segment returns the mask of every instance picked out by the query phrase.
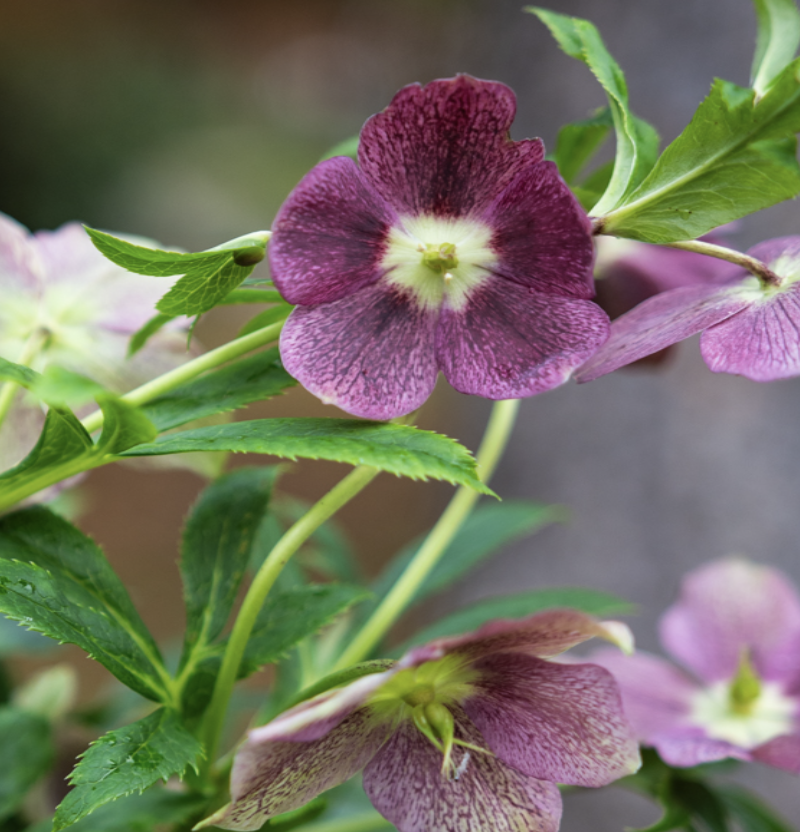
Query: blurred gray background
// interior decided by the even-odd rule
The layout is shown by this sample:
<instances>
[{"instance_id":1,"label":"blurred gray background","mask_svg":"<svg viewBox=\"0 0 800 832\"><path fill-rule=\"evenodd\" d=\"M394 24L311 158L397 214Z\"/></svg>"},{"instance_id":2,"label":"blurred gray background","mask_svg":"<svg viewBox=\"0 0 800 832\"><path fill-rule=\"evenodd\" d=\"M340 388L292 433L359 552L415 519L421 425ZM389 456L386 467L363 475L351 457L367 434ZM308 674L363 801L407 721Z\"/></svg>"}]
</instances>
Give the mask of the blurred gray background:
<instances>
[{"instance_id":1,"label":"blurred gray background","mask_svg":"<svg viewBox=\"0 0 800 832\"><path fill-rule=\"evenodd\" d=\"M588 69L562 54L538 20L522 13L519 0L193 0L5 0L0 5L0 209L36 230L77 219L98 227L142 234L189 249L205 248L251 230L266 228L287 192L328 147L356 133L369 114L385 106L400 85L464 72L506 82L519 96L514 138L539 135L552 147L560 124L584 117L604 99ZM691 341L664 368L621 371L585 386L571 385L524 403L510 452L492 484L501 495L564 503L573 519L510 548L426 614L437 615L479 596L540 586L583 584L618 593L642 605L633 626L641 647L656 650L656 618L674 597L681 573L701 562L737 551L782 568L800 583L800 380L763 385L709 372ZM547 7L593 20L628 76L632 107L670 141L688 121L715 76L746 85L756 32L750 0L554 0ZM138 472L120 468L97 471L88 482L89 510L80 524L105 545L148 622L162 635L178 632L183 624L175 562L180 521L203 483L189 474ZM384 476L342 516L369 571L374 573L401 544L430 526L451 494L446 486L403 482ZM655 811L640 800L611 790L568 797L564 832L613 832L654 821ZM441 384L423 415L423 426L441 429L475 448L488 413L488 403L458 395ZM798 232L800 209L790 202L743 221L733 244L744 248L768 237ZM797 778L754 766L745 774L795 823L800 816ZM285 475L284 488L307 498L318 496L344 473L340 466L306 462ZM332 414L300 390L273 404L251 408L250 416ZM229 310L207 317L198 335L210 347L233 335L242 320ZM80 659L87 700L104 681L103 672Z\"/></svg>"}]
</instances>

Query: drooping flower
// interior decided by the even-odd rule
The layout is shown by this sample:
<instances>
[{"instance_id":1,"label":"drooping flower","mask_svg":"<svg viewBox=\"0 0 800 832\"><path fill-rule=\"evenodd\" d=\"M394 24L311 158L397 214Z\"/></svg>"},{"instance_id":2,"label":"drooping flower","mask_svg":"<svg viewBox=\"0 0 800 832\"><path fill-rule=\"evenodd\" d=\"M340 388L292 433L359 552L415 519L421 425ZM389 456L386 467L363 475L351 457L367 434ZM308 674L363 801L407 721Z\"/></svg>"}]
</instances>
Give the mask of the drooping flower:
<instances>
[{"instance_id":1,"label":"drooping flower","mask_svg":"<svg viewBox=\"0 0 800 832\"><path fill-rule=\"evenodd\" d=\"M174 367L191 357L186 351L185 337L173 327L159 332L132 360L126 360L128 338L155 314L154 305L167 288L162 280L135 275L110 262L97 251L81 226L73 222L53 232L43 231L32 234L9 217L0 215L0 356L40 372L53 365L81 374L115 392L123 392ZM44 420L44 411L34 398L18 391L12 408L0 426L0 471L20 461L35 443Z\"/></svg>"},{"instance_id":2,"label":"drooping flower","mask_svg":"<svg viewBox=\"0 0 800 832\"><path fill-rule=\"evenodd\" d=\"M733 267L725 282L682 287L652 297L612 323L610 339L574 374L578 381L589 381L702 331L700 343L703 358L712 371L738 374L757 381L768 381L800 375L800 236L776 238L759 244L746 252L749 256L764 263L773 275L772 282L754 276L743 268Z\"/></svg>"},{"instance_id":3,"label":"drooping flower","mask_svg":"<svg viewBox=\"0 0 800 832\"><path fill-rule=\"evenodd\" d=\"M368 119L361 132L357 166L350 158L336 157L319 164L298 185L278 212L268 253L274 282L288 302L296 304L280 338L285 368L320 399L361 417L386 419L413 411L431 395L439 370L458 391L497 400L529 396L559 386L607 338L608 318L589 298L593 297L591 228L587 216L545 155L540 139L512 142L507 136L516 108L514 94L507 86L464 76L403 88L384 111Z\"/></svg>"},{"instance_id":4,"label":"drooping flower","mask_svg":"<svg viewBox=\"0 0 800 832\"><path fill-rule=\"evenodd\" d=\"M729 757L755 760L800 774L800 599L788 579L777 570L732 557L704 565L685 576L679 601L664 614L660 626L662 643L673 657L691 671L691 676L662 658L639 652L634 656L618 656L606 650L591 658L611 670L621 687L625 712L642 743L655 747L666 762L675 766L691 766Z\"/></svg>"},{"instance_id":5,"label":"drooping flower","mask_svg":"<svg viewBox=\"0 0 800 832\"><path fill-rule=\"evenodd\" d=\"M615 622L602 623L572 610L554 610L516 621L495 621L466 636L438 640L410 651L392 669L359 679L300 704L261 728L254 729L236 755L231 782L232 802L202 824L237 830L256 830L270 817L298 807L364 769L364 789L376 809L402 832L454 832L462 830L509 832L556 832L562 807L556 782L600 787L639 768L639 754L623 715L616 686L609 672L593 664L562 664L545 660L595 635L624 645L631 637L625 626Z\"/></svg>"}]
</instances>

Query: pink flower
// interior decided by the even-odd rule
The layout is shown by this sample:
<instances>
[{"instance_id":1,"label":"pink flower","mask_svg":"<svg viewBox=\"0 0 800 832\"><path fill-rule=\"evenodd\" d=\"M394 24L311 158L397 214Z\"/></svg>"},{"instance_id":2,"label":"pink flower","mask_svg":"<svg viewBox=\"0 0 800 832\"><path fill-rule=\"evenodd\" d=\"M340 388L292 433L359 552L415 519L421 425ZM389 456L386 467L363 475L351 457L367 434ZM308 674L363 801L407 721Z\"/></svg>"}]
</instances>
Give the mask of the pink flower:
<instances>
[{"instance_id":1,"label":"pink flower","mask_svg":"<svg viewBox=\"0 0 800 832\"><path fill-rule=\"evenodd\" d=\"M642 743L655 747L668 765L691 766L728 757L758 761L800 774L800 599L787 578L775 569L732 558L712 562L689 573L684 579L679 600L662 616L661 639L668 652L692 673L688 674L661 658L641 653L626 658L605 651L591 658L612 671L621 688L625 712Z\"/></svg>"},{"instance_id":2,"label":"pink flower","mask_svg":"<svg viewBox=\"0 0 800 832\"><path fill-rule=\"evenodd\" d=\"M639 768L638 750L622 713L617 688L608 672L593 664L562 664L545 660L595 635L623 643L631 637L625 626L614 622L601 623L573 610L554 610L517 621L495 621L469 635L435 641L410 651L390 670L362 678L308 700L252 732L236 756L231 779L232 802L202 824L237 830L258 830L267 819L300 806L364 769L364 789L377 810L402 832L455 832L461 830L556 832L562 806L556 782L600 787Z\"/></svg>"},{"instance_id":3,"label":"pink flower","mask_svg":"<svg viewBox=\"0 0 800 832\"><path fill-rule=\"evenodd\" d=\"M369 119L361 132L358 167L350 158L332 158L315 167L287 198L274 223L268 258L275 283L287 301L296 305L281 335L282 357L287 370L320 399L361 417L387 419L416 410L431 394L440 370L458 391L497 400L530 396L561 385L607 338L608 318L593 302L593 246L589 219L552 164L546 161L540 139L512 142L507 135L516 109L514 94L507 86L463 76L403 88L384 111Z\"/></svg>"}]
</instances>

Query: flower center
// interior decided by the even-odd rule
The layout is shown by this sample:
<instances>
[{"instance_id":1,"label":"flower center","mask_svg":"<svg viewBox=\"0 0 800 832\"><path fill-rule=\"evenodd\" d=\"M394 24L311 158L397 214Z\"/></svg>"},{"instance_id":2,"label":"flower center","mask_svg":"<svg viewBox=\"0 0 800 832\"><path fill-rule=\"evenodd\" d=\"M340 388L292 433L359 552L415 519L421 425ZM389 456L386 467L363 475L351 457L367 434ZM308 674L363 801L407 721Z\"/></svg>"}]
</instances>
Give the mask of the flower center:
<instances>
[{"instance_id":1,"label":"flower center","mask_svg":"<svg viewBox=\"0 0 800 832\"><path fill-rule=\"evenodd\" d=\"M750 749L781 735L791 732L796 704L795 700L785 695L780 685L761 681L751 662L748 650L743 650L736 676L729 682L722 681L708 687L695 696L690 720L703 727L710 738L723 740L743 748Z\"/></svg>"},{"instance_id":2,"label":"flower center","mask_svg":"<svg viewBox=\"0 0 800 832\"><path fill-rule=\"evenodd\" d=\"M386 271L386 279L388 283L410 294L418 307L426 311L436 311L445 304L456 312L462 310L475 290L491 276L491 270L497 261L497 256L490 246L492 231L482 223L464 219L446 219L421 216L413 218L406 217L388 233L386 250L381 264Z\"/></svg>"}]
</instances>

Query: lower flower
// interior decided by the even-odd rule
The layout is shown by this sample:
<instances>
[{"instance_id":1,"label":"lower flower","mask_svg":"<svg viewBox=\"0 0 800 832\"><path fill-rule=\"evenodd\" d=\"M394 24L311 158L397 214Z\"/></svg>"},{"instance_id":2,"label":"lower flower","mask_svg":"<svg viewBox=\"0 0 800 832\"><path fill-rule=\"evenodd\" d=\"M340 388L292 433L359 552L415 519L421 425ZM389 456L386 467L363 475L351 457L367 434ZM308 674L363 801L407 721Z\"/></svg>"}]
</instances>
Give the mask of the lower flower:
<instances>
[{"instance_id":1,"label":"lower flower","mask_svg":"<svg viewBox=\"0 0 800 832\"><path fill-rule=\"evenodd\" d=\"M602 623L572 610L555 610L517 621L496 621L469 635L436 641L407 653L393 668L316 696L251 732L235 759L231 784L232 802L200 825L254 831L272 816L295 809L364 769L364 789L376 809L402 832L453 832L464 829L509 832L556 832L560 823L561 801L556 783L599 787L635 771L640 763L638 749L622 711L617 686L608 672L594 664L561 664L545 660L595 635L623 645L630 639L626 627L615 622Z\"/></svg>"}]
</instances>

